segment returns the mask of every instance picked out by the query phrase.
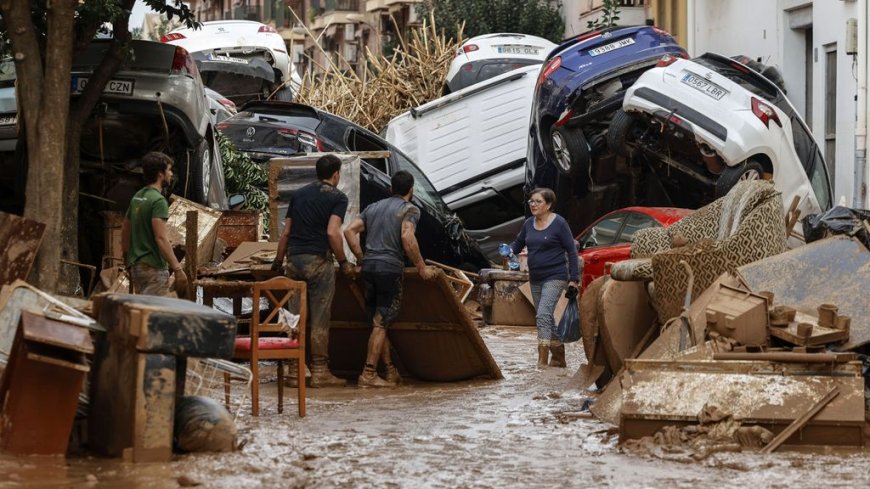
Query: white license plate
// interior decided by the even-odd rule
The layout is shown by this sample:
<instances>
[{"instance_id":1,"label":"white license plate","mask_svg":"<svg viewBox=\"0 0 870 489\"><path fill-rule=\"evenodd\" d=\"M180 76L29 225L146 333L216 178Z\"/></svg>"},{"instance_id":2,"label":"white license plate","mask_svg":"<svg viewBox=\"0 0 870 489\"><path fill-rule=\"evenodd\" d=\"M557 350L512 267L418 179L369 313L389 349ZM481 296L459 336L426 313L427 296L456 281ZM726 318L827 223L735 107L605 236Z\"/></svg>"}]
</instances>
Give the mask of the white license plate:
<instances>
[{"instance_id":1,"label":"white license plate","mask_svg":"<svg viewBox=\"0 0 870 489\"><path fill-rule=\"evenodd\" d=\"M590 49L588 52L593 57L631 45L635 43L634 39L629 37L620 40L597 48Z\"/></svg>"},{"instance_id":2,"label":"white license plate","mask_svg":"<svg viewBox=\"0 0 870 489\"><path fill-rule=\"evenodd\" d=\"M499 45L495 47L499 54L527 55L534 56L539 55L541 48L533 46L519 45Z\"/></svg>"},{"instance_id":3,"label":"white license plate","mask_svg":"<svg viewBox=\"0 0 870 489\"><path fill-rule=\"evenodd\" d=\"M11 116L0 116L0 125L13 125L17 123L17 116L13 115Z\"/></svg>"},{"instance_id":4,"label":"white license plate","mask_svg":"<svg viewBox=\"0 0 870 489\"><path fill-rule=\"evenodd\" d=\"M727 92L725 89L708 80L690 73L686 73L681 80L681 82L700 91L713 98L719 101Z\"/></svg>"},{"instance_id":5,"label":"white license plate","mask_svg":"<svg viewBox=\"0 0 870 489\"><path fill-rule=\"evenodd\" d=\"M111 79L106 85L102 93L118 95L133 95L134 87L134 80L130 79ZM88 77L73 77L71 90L73 94L80 94L86 86L88 81Z\"/></svg>"}]
</instances>

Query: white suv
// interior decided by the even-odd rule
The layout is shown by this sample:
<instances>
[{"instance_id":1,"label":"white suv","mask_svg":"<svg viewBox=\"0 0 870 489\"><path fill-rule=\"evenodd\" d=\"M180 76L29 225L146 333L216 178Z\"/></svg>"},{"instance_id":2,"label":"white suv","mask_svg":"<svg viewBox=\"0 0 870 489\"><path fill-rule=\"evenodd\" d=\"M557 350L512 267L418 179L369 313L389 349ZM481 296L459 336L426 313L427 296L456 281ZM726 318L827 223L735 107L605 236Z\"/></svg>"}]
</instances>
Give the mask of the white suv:
<instances>
[{"instance_id":1,"label":"white suv","mask_svg":"<svg viewBox=\"0 0 870 489\"><path fill-rule=\"evenodd\" d=\"M824 160L808 128L781 90L767 78L738 61L719 55L709 53L692 60L666 56L652 69L643 74L627 91L623 101L623 110L615 114L608 133L608 143L614 152L630 158L641 157L654 168L662 181L678 191L671 194L712 197L724 195L738 180L772 178L777 189L782 192L784 205L789 205L795 196L799 196L802 215L827 210L831 205L831 190Z\"/></svg>"},{"instance_id":2,"label":"white suv","mask_svg":"<svg viewBox=\"0 0 870 489\"><path fill-rule=\"evenodd\" d=\"M445 95L513 70L526 66L542 64L547 55L557 46L544 38L522 34L498 33L478 36L467 40L457 49L457 53L449 68L443 92Z\"/></svg>"}]
</instances>

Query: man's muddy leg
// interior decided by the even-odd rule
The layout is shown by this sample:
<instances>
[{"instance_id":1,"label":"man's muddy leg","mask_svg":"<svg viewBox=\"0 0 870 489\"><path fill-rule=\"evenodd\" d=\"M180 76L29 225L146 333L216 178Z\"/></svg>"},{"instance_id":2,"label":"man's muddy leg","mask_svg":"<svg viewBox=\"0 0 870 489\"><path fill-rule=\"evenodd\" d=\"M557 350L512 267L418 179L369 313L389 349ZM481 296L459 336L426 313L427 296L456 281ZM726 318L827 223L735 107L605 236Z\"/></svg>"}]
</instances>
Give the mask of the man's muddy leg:
<instances>
[{"instance_id":1,"label":"man's muddy leg","mask_svg":"<svg viewBox=\"0 0 870 489\"><path fill-rule=\"evenodd\" d=\"M376 312L373 318L372 323L373 328L369 338L365 368L358 379L358 386L363 387L391 387L395 385L388 382L380 378L375 370L376 368L378 359L383 356L383 351L386 341L386 330L383 325L380 313Z\"/></svg>"}]
</instances>

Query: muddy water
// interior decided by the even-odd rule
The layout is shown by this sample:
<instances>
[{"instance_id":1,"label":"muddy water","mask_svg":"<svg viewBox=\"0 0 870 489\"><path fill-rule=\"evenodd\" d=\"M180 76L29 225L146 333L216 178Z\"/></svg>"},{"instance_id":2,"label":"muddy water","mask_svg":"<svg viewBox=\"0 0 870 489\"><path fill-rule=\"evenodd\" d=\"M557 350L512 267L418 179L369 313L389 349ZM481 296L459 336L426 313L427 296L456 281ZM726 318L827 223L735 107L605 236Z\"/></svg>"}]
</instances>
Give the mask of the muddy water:
<instances>
[{"instance_id":1,"label":"muddy water","mask_svg":"<svg viewBox=\"0 0 870 489\"><path fill-rule=\"evenodd\" d=\"M506 378L501 381L476 381L445 385L417 384L390 390L359 390L355 388L309 389L308 416L303 420L296 417L295 391L287 389L284 415L276 414L275 381L262 385L261 416L257 420L244 413L237 422L242 437L250 440L242 452L216 455L185 455L168 464L127 464L102 459L0 458L0 487L139 487L151 489L179 487L179 482L219 488L253 487L442 488L560 487L721 487L806 487L833 486L866 487L870 484L870 452L780 453L769 456L727 453L716 454L700 463L684 463L622 455L604 424L577 415L584 400L592 394L570 388L571 369L533 369L534 333L523 329L485 329L483 335ZM576 343L568 348L569 367L577 367L582 352Z\"/></svg>"}]
</instances>

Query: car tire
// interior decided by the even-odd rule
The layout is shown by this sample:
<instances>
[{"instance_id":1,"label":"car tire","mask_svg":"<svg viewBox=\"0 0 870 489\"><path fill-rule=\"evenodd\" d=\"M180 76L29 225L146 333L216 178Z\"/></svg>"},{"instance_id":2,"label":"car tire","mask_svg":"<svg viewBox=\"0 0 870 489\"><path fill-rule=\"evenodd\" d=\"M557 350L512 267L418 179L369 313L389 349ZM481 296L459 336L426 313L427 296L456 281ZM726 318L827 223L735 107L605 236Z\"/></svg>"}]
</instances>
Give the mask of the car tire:
<instances>
[{"instance_id":1,"label":"car tire","mask_svg":"<svg viewBox=\"0 0 870 489\"><path fill-rule=\"evenodd\" d=\"M716 198L726 195L738 182L745 180L758 180L763 179L764 169L762 164L752 159L748 159L743 162L732 167L727 167L720 175L716 182Z\"/></svg>"},{"instance_id":2,"label":"car tire","mask_svg":"<svg viewBox=\"0 0 870 489\"><path fill-rule=\"evenodd\" d=\"M206 204L210 188L211 167L214 159L213 137L209 131L202 140L194 156L190 162L191 168L189 169L190 181L190 185L188 185L188 198L193 201L202 204Z\"/></svg>"},{"instance_id":3,"label":"car tire","mask_svg":"<svg viewBox=\"0 0 870 489\"><path fill-rule=\"evenodd\" d=\"M607 133L607 144L610 151L619 156L628 158L632 156L633 150L628 145L628 137L635 126L636 122L636 117L621 109L614 113L614 115Z\"/></svg>"},{"instance_id":4,"label":"car tire","mask_svg":"<svg viewBox=\"0 0 870 489\"><path fill-rule=\"evenodd\" d=\"M590 152L588 143L582 130L570 130L564 127L554 127L551 131L551 141L556 167L561 174L568 176L573 176L584 173L588 167L590 158Z\"/></svg>"}]
</instances>

